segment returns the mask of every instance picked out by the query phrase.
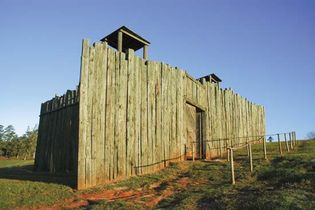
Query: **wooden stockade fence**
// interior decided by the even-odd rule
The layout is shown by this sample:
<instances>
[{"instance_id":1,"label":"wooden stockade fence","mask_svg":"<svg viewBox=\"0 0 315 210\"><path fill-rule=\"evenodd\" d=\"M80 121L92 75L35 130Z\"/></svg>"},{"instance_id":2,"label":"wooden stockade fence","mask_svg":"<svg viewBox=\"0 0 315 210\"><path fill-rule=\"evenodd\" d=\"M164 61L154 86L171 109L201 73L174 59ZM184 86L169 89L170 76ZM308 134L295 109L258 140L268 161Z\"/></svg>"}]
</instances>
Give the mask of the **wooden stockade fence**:
<instances>
[{"instance_id":1,"label":"wooden stockade fence","mask_svg":"<svg viewBox=\"0 0 315 210\"><path fill-rule=\"evenodd\" d=\"M81 72L78 99L78 103L71 108L72 114L77 111L76 119L78 127L73 126L71 131L60 133L69 118L70 108L49 110L49 115L54 119L48 119L41 113L40 127L39 148L50 151L48 156L39 151L36 157L36 162L40 162L40 158L46 159L39 169L64 168L62 158L69 158L63 156L58 159L57 154L68 154L71 148L77 156L75 167L77 178L77 187L80 189L131 176L149 173L159 170L167 166L170 161L177 161L184 160L187 153L194 154L186 145L190 145L194 140L188 138L186 106L194 106L201 117L199 131L199 147L195 150L205 158L209 159L226 154L227 148L234 144L248 142L251 138L235 138L239 136L265 136L265 114L264 107L253 103L235 93L230 89L221 89L217 84L207 81L203 78L198 81L190 76L184 71L164 63L144 60L136 56L131 48L125 53L119 52L109 47L106 42L96 43L92 46L84 39L81 61ZM72 139L77 142L78 148L65 147L59 152L58 141L69 141L64 135L75 134ZM56 122L55 118L59 119L65 116L64 124L55 127ZM46 142L56 142L56 146L40 146ZM228 142L223 140L215 141L207 141L208 140L230 138L234 140ZM52 137L57 134L63 139ZM68 110L67 115L63 114Z\"/></svg>"},{"instance_id":2,"label":"wooden stockade fence","mask_svg":"<svg viewBox=\"0 0 315 210\"><path fill-rule=\"evenodd\" d=\"M78 129L79 107L78 90L71 91L69 90L62 96L57 96L41 105L40 118L38 134L38 139L36 151L35 166L35 170L44 171L49 171L54 173L65 172L72 175L76 174L78 138Z\"/></svg>"}]
</instances>

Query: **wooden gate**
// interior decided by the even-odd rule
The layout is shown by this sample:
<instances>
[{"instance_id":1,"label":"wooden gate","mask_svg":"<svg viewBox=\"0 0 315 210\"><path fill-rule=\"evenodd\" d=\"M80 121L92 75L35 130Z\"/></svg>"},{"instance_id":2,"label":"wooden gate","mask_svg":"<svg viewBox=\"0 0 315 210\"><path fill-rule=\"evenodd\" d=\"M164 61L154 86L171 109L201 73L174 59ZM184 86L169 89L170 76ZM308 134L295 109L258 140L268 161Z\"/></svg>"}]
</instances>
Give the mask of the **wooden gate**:
<instances>
[{"instance_id":1,"label":"wooden gate","mask_svg":"<svg viewBox=\"0 0 315 210\"><path fill-rule=\"evenodd\" d=\"M185 117L187 145L186 157L189 159L192 159L193 152L196 159L200 159L204 157L203 140L202 142L203 136L202 121L203 115L203 111L202 111L196 107L186 103L185 110Z\"/></svg>"}]
</instances>

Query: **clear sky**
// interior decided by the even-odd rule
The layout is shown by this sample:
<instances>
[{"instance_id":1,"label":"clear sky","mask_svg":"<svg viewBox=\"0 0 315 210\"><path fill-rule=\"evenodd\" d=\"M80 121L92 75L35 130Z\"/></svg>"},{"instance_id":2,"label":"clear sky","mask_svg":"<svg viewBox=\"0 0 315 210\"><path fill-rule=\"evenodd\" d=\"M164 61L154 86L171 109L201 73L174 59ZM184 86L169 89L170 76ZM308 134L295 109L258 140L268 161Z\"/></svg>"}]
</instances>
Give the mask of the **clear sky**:
<instances>
[{"instance_id":1,"label":"clear sky","mask_svg":"<svg viewBox=\"0 0 315 210\"><path fill-rule=\"evenodd\" d=\"M308 131L315 131L315 1L295 0L237 0L185 0L104 1L57 0L51 1L37 0L0 0L0 124L5 125L13 124L19 134L23 134L27 127L37 125L39 118L40 104L58 94L62 94L68 89L74 89L79 80L81 45L82 38L87 38L92 42L97 41L122 25L125 25L150 41L149 56L151 60L162 61L183 69L195 77L200 77L214 72L223 80L222 87L230 87L253 102L264 105L266 110L267 133L283 132L296 130L299 138L304 138Z\"/></svg>"}]
</instances>

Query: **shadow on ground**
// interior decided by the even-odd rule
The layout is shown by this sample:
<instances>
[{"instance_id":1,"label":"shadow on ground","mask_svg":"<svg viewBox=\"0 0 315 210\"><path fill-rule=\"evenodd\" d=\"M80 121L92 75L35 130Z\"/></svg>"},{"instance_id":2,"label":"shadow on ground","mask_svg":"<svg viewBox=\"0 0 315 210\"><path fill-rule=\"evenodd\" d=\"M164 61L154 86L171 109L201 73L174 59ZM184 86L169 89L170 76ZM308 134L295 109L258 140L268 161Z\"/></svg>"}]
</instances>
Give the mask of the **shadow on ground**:
<instances>
[{"instance_id":1,"label":"shadow on ground","mask_svg":"<svg viewBox=\"0 0 315 210\"><path fill-rule=\"evenodd\" d=\"M74 175L66 174L54 174L46 172L35 172L33 169L33 165L27 165L23 166L17 166L2 168L0 168L0 178L3 179L11 179L20 180L35 181L48 183L52 183L65 185L74 188L75 186L76 177Z\"/></svg>"}]
</instances>

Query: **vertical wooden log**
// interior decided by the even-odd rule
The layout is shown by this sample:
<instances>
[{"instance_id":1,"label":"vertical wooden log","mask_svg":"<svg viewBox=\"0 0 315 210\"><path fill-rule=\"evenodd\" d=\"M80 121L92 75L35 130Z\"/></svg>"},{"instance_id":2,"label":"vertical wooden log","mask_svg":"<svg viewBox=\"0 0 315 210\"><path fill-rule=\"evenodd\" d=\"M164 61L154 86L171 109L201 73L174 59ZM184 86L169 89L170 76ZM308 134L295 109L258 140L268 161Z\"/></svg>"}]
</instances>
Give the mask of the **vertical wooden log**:
<instances>
[{"instance_id":1,"label":"vertical wooden log","mask_svg":"<svg viewBox=\"0 0 315 210\"><path fill-rule=\"evenodd\" d=\"M192 160L195 161L195 155L194 146L195 146L193 142L192 145Z\"/></svg>"},{"instance_id":2,"label":"vertical wooden log","mask_svg":"<svg viewBox=\"0 0 315 210\"><path fill-rule=\"evenodd\" d=\"M248 141L246 141L247 147L246 145L247 154L248 158L250 156L249 147Z\"/></svg>"},{"instance_id":3,"label":"vertical wooden log","mask_svg":"<svg viewBox=\"0 0 315 210\"><path fill-rule=\"evenodd\" d=\"M293 150L293 143L292 132L289 133L290 149Z\"/></svg>"},{"instance_id":4,"label":"vertical wooden log","mask_svg":"<svg viewBox=\"0 0 315 210\"><path fill-rule=\"evenodd\" d=\"M161 96L162 100L161 116L161 122L162 130L161 128L162 136L162 147L161 152L164 164L164 168L165 167L167 166L166 155L166 134L167 136L166 129L167 125L166 124L166 106L167 108L166 99L167 95L166 94L167 83L166 76L166 65L162 63L161 66Z\"/></svg>"},{"instance_id":5,"label":"vertical wooden log","mask_svg":"<svg viewBox=\"0 0 315 210\"><path fill-rule=\"evenodd\" d=\"M162 92L161 85L161 63L155 63L155 69L154 67L155 75L155 106L156 126L156 136L156 151L155 149L156 157L157 169L161 169L163 167L164 163L162 160L163 160L162 146L162 138L161 134L162 130L162 126L161 122L162 118L161 108L162 110L161 103L162 101L161 96Z\"/></svg>"},{"instance_id":6,"label":"vertical wooden log","mask_svg":"<svg viewBox=\"0 0 315 210\"><path fill-rule=\"evenodd\" d=\"M121 30L120 32L119 30L117 39L118 41L117 45L118 47L117 48L119 52L122 52L122 46L123 38L123 34Z\"/></svg>"},{"instance_id":7,"label":"vertical wooden log","mask_svg":"<svg viewBox=\"0 0 315 210\"><path fill-rule=\"evenodd\" d=\"M93 152L93 143L95 139L95 134L93 128L93 117L96 115L93 115L93 110L94 106L93 101L94 97L96 80L95 69L95 47L91 45L90 50L89 69L88 94L89 92L88 103L88 133L86 145L86 183L87 187L90 187L96 184L95 182L96 180L95 174L94 172L95 160Z\"/></svg>"},{"instance_id":8,"label":"vertical wooden log","mask_svg":"<svg viewBox=\"0 0 315 210\"><path fill-rule=\"evenodd\" d=\"M267 138L263 137L263 147L264 155L264 159L267 160L267 154L266 143L266 139Z\"/></svg>"},{"instance_id":9,"label":"vertical wooden log","mask_svg":"<svg viewBox=\"0 0 315 210\"><path fill-rule=\"evenodd\" d=\"M288 153L290 151L289 146L287 140L287 136L285 132L284 135L285 143L287 150Z\"/></svg>"},{"instance_id":10,"label":"vertical wooden log","mask_svg":"<svg viewBox=\"0 0 315 210\"><path fill-rule=\"evenodd\" d=\"M153 158L151 154L153 153L153 148L152 129L153 124L152 115L152 72L151 74L152 67L152 63L149 61L147 61L146 65L147 73L147 77L146 79L147 83L146 87L147 99L147 144L146 163L147 161L146 173L147 173L151 172L152 168L151 165L153 162Z\"/></svg>"},{"instance_id":11,"label":"vertical wooden log","mask_svg":"<svg viewBox=\"0 0 315 210\"><path fill-rule=\"evenodd\" d=\"M140 58L136 56L135 63L135 67L134 72L135 70L135 102L136 106L135 107L135 130L136 128L135 135L135 174L137 175L141 174L140 165L141 167L141 157L140 159L141 153L141 104L141 72L140 68L142 63Z\"/></svg>"},{"instance_id":12,"label":"vertical wooden log","mask_svg":"<svg viewBox=\"0 0 315 210\"><path fill-rule=\"evenodd\" d=\"M114 137L114 106L113 108L114 100L114 94L113 81L115 73L115 54L113 49L109 48L107 50L107 62L106 83L106 99L105 104L106 108L105 113L105 144L104 161L105 179L107 180L111 180L112 176L112 170L113 166L112 165L114 153L113 149Z\"/></svg>"},{"instance_id":13,"label":"vertical wooden log","mask_svg":"<svg viewBox=\"0 0 315 210\"><path fill-rule=\"evenodd\" d=\"M80 80L80 91L79 95L80 99L79 104L79 128L78 151L78 158L77 187L78 189L82 189L86 188L86 172L85 174L86 168L86 145L88 133L88 129L87 129L89 121L88 120L88 93L89 59L89 44L88 40L83 40L82 47L81 63Z\"/></svg>"},{"instance_id":14,"label":"vertical wooden log","mask_svg":"<svg viewBox=\"0 0 315 210\"><path fill-rule=\"evenodd\" d=\"M280 138L280 134L277 134L278 144L279 148L279 152L282 157L282 148Z\"/></svg>"},{"instance_id":15,"label":"vertical wooden log","mask_svg":"<svg viewBox=\"0 0 315 210\"><path fill-rule=\"evenodd\" d=\"M121 128L122 132L120 132L121 136L121 143L122 141L121 148L122 146L120 157L120 161L118 162L121 162L120 168L121 168L120 172L120 176L125 176L127 172L126 173L127 157L127 146L126 142L127 138L127 113L128 99L127 95L128 85L128 80L127 76L128 72L128 62L125 57L126 56L123 52L121 55L121 66L122 64L121 75L122 81L120 91L121 89L121 96L122 100L121 104L122 114Z\"/></svg>"},{"instance_id":16,"label":"vertical wooden log","mask_svg":"<svg viewBox=\"0 0 315 210\"><path fill-rule=\"evenodd\" d=\"M231 181L232 185L235 185L235 181L234 168L234 164L233 149L231 148L229 148L230 152L230 161L231 175Z\"/></svg>"},{"instance_id":17,"label":"vertical wooden log","mask_svg":"<svg viewBox=\"0 0 315 210\"><path fill-rule=\"evenodd\" d=\"M117 178L118 174L118 167L119 165L118 160L119 162L118 156L120 151L119 148L120 144L119 137L119 132L121 132L120 122L119 101L120 96L119 92L120 86L119 88L120 82L120 52L115 51L115 55L114 53L115 59L113 73L112 79L113 99L113 155L112 153L113 164L112 175L111 175L113 180Z\"/></svg>"},{"instance_id":18,"label":"vertical wooden log","mask_svg":"<svg viewBox=\"0 0 315 210\"><path fill-rule=\"evenodd\" d=\"M253 172L253 167L252 154L252 150L251 143L248 144L249 152L249 158L250 168L250 172Z\"/></svg>"},{"instance_id":19,"label":"vertical wooden log","mask_svg":"<svg viewBox=\"0 0 315 210\"><path fill-rule=\"evenodd\" d=\"M187 160L187 147L185 143L184 146L184 160Z\"/></svg>"},{"instance_id":20,"label":"vertical wooden log","mask_svg":"<svg viewBox=\"0 0 315 210\"><path fill-rule=\"evenodd\" d=\"M148 58L148 45L144 45L143 50L143 59L147 60Z\"/></svg>"},{"instance_id":21,"label":"vertical wooden log","mask_svg":"<svg viewBox=\"0 0 315 210\"><path fill-rule=\"evenodd\" d=\"M134 147L135 149L135 73L134 69L135 65L135 59L134 52L131 48L128 51L128 92L127 113L127 147L126 145L127 151L127 167L126 172L127 172L126 176L130 176L134 174L135 161L134 163L135 152Z\"/></svg>"},{"instance_id":22,"label":"vertical wooden log","mask_svg":"<svg viewBox=\"0 0 315 210\"><path fill-rule=\"evenodd\" d=\"M119 63L118 72L116 72L116 93L117 103L115 107L117 114L116 112L115 127L115 137L117 144L117 178L122 178L125 174L125 164L126 156L125 158L126 151L125 147L126 133L126 104L127 80L126 76L127 74L126 62L124 53L119 53Z\"/></svg>"},{"instance_id":23,"label":"vertical wooden log","mask_svg":"<svg viewBox=\"0 0 315 210\"><path fill-rule=\"evenodd\" d=\"M140 150L141 155L141 168L140 170L142 174L147 172L146 171L147 167L146 168L147 162L146 156L147 148L147 71L145 63L145 61L141 60L140 67L141 86L140 90L141 98L141 127L140 131L141 141L141 147L140 145L141 151Z\"/></svg>"}]
</instances>

